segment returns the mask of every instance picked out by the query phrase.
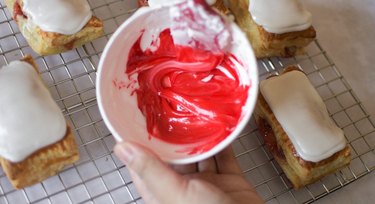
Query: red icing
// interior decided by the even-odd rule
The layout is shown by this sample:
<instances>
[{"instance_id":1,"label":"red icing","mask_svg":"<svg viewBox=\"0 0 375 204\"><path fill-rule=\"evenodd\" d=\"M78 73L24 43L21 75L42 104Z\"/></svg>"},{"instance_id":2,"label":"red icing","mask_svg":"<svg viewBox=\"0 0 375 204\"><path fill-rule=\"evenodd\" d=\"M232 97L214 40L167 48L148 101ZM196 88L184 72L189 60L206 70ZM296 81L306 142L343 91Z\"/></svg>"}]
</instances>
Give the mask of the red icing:
<instances>
[{"instance_id":1,"label":"red icing","mask_svg":"<svg viewBox=\"0 0 375 204\"><path fill-rule=\"evenodd\" d=\"M260 133L263 135L264 141L265 144L273 155L281 159L285 159L285 156L282 149L278 146L276 137L270 125L265 119L261 118L259 118L257 122L258 128Z\"/></svg>"},{"instance_id":2,"label":"red icing","mask_svg":"<svg viewBox=\"0 0 375 204\"><path fill-rule=\"evenodd\" d=\"M13 19L17 21L17 16L21 16L26 19L27 19L27 17L22 10L22 9L18 1L17 0L14 4L13 13Z\"/></svg>"},{"instance_id":3,"label":"red icing","mask_svg":"<svg viewBox=\"0 0 375 204\"><path fill-rule=\"evenodd\" d=\"M147 121L147 128L151 138L155 137L167 142L177 144L194 144L199 143L199 147L190 149L184 151L191 154L208 151L228 136L234 129L241 118L242 110L247 98L250 86L242 85L233 62L235 58L230 54L213 54L209 52L195 49L174 44L169 28L160 34L160 47L155 51L147 50L143 52L140 47L141 36L134 44L129 54L126 72L130 77L138 73L137 79L140 86L136 90L139 108L145 116ZM218 65L228 72L232 77L228 76L217 68Z\"/></svg>"}]
</instances>

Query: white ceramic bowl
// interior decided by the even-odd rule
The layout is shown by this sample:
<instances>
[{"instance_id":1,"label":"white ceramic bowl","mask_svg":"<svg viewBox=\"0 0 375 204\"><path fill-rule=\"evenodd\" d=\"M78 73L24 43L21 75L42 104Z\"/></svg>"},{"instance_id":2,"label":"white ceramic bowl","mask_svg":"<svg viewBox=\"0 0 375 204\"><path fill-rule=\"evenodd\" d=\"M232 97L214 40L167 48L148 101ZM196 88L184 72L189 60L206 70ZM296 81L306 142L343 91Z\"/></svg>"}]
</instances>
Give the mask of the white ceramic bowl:
<instances>
[{"instance_id":1,"label":"white ceramic bowl","mask_svg":"<svg viewBox=\"0 0 375 204\"><path fill-rule=\"evenodd\" d=\"M233 142L240 133L247 123L253 112L256 101L258 90L258 73L256 60L252 49L247 39L240 29L232 22L230 28L234 39L230 50L244 66L246 70L239 77L251 84L246 103L243 108L242 116L234 131L225 139L210 150L200 154L190 155L186 153L179 153L181 149L185 149L194 146L194 144L186 145L182 145L170 144L154 138L150 140L146 125L146 121L140 110L138 109L136 96L130 94L131 90L124 89L120 90L114 86L113 81L129 81L125 72L129 51L141 34L142 30L146 28L152 28L157 24L163 22L168 26L169 16L168 7L157 8L141 8L136 13L120 26L118 30L114 33L106 47L101 58L98 70L97 85L97 97L100 111L107 126L117 141L129 141L138 143L150 149L160 156L164 161L175 164L183 164L192 163L203 160L218 153Z\"/></svg>"}]
</instances>

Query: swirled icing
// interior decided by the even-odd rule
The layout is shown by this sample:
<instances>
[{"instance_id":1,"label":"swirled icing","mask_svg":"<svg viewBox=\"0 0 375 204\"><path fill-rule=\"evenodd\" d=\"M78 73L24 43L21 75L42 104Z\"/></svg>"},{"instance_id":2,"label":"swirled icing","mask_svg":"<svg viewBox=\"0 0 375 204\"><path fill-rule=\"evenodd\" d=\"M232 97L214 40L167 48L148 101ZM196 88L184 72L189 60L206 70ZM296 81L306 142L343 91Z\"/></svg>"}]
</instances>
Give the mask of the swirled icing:
<instances>
[{"instance_id":1,"label":"swirled icing","mask_svg":"<svg viewBox=\"0 0 375 204\"><path fill-rule=\"evenodd\" d=\"M133 92L137 94L139 108L146 118L149 135L167 142L177 144L202 144L198 147L188 151L192 154L207 151L227 137L234 129L242 116L242 109L247 99L250 85L245 83L240 79L239 74L243 68L240 62L230 53L213 54L212 52L174 44L170 29L164 29L153 42L157 42L156 46L151 46L149 50L142 48L142 35L131 48L126 69L128 76L138 84Z\"/></svg>"}]
</instances>

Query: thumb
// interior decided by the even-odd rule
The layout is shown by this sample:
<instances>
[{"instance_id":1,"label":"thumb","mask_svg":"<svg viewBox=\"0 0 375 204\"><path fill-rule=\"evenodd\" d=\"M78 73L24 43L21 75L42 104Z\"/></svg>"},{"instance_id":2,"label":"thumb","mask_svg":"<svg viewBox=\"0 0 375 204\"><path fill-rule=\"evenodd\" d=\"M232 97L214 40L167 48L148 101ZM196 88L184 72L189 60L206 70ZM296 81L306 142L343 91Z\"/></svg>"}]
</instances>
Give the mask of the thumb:
<instances>
[{"instance_id":1,"label":"thumb","mask_svg":"<svg viewBox=\"0 0 375 204\"><path fill-rule=\"evenodd\" d=\"M119 143L115 146L114 151L118 158L125 163L131 174L139 192L144 197L149 197L156 198L161 203L174 203L182 194L187 184L186 180L175 172L168 166L159 159L159 157L149 150L139 145L132 143L122 142L124 143Z\"/></svg>"}]
</instances>

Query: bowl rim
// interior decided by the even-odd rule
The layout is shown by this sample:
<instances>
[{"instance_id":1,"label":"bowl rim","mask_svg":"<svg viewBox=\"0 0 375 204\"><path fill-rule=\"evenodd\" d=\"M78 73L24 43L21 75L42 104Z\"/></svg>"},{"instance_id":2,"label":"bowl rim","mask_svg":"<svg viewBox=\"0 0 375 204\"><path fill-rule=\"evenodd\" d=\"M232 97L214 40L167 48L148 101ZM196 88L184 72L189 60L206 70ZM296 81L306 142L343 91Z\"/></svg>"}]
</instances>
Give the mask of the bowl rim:
<instances>
[{"instance_id":1,"label":"bowl rim","mask_svg":"<svg viewBox=\"0 0 375 204\"><path fill-rule=\"evenodd\" d=\"M237 125L234 131L223 140L211 149L203 153L191 156L192 157L177 159L166 159L159 156L161 160L171 164L178 164L176 165L195 163L204 160L213 156L217 154L223 150L231 144L240 134L244 128L248 123L254 111L257 99L259 82L258 67L253 48L251 46L245 35L238 26L237 24L233 23L233 28L238 30L242 36L246 39L245 46L249 48L250 52L247 55L252 63L248 65L253 67L249 76L253 75L250 86L253 91L249 91L249 97L253 98L248 106L249 109L245 115L243 115L241 120ZM113 126L105 110L102 98L102 81L103 74L107 68L106 69L104 65L106 61L108 54L118 38L122 36L119 35L132 23L133 19L140 17L141 15L145 15L158 9L165 9L166 6L162 7L154 7L156 8L146 7L140 8L130 17L122 23L111 37L107 43L100 58L97 74L96 83L96 94L99 111L101 115L106 126L109 130L117 142L122 142L123 139ZM156 151L155 154L158 155Z\"/></svg>"}]
</instances>

